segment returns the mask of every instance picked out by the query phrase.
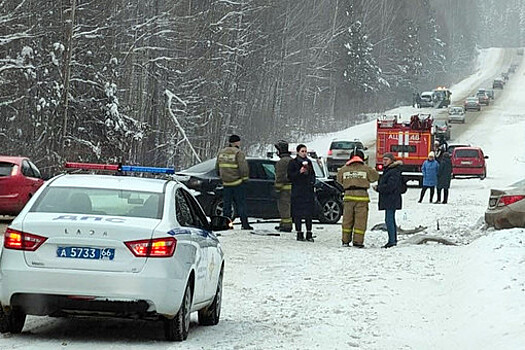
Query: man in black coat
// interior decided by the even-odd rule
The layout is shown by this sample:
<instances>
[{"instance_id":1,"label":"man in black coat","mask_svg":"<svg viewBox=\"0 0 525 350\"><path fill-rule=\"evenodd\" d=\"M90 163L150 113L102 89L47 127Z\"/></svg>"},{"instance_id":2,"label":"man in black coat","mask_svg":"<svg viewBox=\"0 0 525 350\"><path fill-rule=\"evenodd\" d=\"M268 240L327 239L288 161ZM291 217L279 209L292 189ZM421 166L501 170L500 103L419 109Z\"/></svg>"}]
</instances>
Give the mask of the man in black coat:
<instances>
[{"instance_id":1,"label":"man in black coat","mask_svg":"<svg viewBox=\"0 0 525 350\"><path fill-rule=\"evenodd\" d=\"M383 173L379 180L378 185L373 188L379 192L379 210L385 210L385 221L388 233L388 242L382 248L389 248L397 245L397 225L395 219L395 211L402 208L401 188L402 180L400 165L402 165L402 161L396 161L394 155L391 153L386 153L383 157L383 164L384 168Z\"/></svg>"},{"instance_id":2,"label":"man in black coat","mask_svg":"<svg viewBox=\"0 0 525 350\"><path fill-rule=\"evenodd\" d=\"M307 156L307 147L303 144L299 144L296 149L298 154L295 159L291 160L288 166L288 177L292 183L291 198L291 214L297 233L297 240L304 242L305 238L301 228L302 220L305 219L306 229L306 240L312 242L314 241L312 233L312 222L315 211L315 198L314 187L316 178L312 163Z\"/></svg>"},{"instance_id":3,"label":"man in black coat","mask_svg":"<svg viewBox=\"0 0 525 350\"><path fill-rule=\"evenodd\" d=\"M446 204L448 201L449 190L452 176L452 165L449 152L444 152L439 168L438 172L437 191L437 201L434 203L440 203ZM441 202L441 190L444 190L443 201Z\"/></svg>"}]
</instances>

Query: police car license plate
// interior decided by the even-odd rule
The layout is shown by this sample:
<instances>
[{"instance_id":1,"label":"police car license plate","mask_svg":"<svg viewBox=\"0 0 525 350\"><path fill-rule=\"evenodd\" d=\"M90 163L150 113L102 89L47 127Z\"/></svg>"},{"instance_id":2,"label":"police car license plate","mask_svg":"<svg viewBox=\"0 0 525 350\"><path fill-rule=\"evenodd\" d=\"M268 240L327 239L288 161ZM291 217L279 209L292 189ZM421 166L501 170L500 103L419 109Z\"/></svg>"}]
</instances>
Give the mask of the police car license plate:
<instances>
[{"instance_id":1,"label":"police car license plate","mask_svg":"<svg viewBox=\"0 0 525 350\"><path fill-rule=\"evenodd\" d=\"M113 260L115 255L115 248L103 248L81 247L57 247L57 257L66 258L84 259L99 260Z\"/></svg>"}]
</instances>

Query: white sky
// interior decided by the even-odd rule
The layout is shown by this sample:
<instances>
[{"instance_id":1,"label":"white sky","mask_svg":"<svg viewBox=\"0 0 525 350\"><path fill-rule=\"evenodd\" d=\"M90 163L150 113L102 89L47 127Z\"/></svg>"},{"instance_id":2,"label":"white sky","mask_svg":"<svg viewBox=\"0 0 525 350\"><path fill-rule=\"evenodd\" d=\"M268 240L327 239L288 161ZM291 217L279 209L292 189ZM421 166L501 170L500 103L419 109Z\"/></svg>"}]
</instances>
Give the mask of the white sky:
<instances>
[{"instance_id":1,"label":"white sky","mask_svg":"<svg viewBox=\"0 0 525 350\"><path fill-rule=\"evenodd\" d=\"M525 342L525 229L496 230L484 228L483 215L487 205L490 188L504 186L524 177L525 171L525 65L520 66L503 91L498 91L494 105L484 109L474 121L467 116L468 129L459 136L452 134L453 142L468 142L482 147L488 156L488 177L484 180L475 179L453 180L448 205L418 204L419 188L410 188L403 198L405 208L397 213L397 222L404 228L427 225L425 234L444 237L460 244L454 247L438 244L414 245L409 235L399 235L400 245L387 250L379 248L387 241L387 232L369 230L365 237L366 249L340 248L340 225L314 225L315 243L297 242L292 233L276 237L255 236L236 229L220 237L227 257L221 322L215 327L201 327L193 322L188 340L182 344L164 342L161 323L108 320L56 319L30 316L22 335L0 337L0 349L147 349L383 349L523 349ZM510 56L497 48L481 52L478 73L451 88L454 98L464 96L477 87L489 85L491 77L508 68L509 59L523 59L512 51ZM375 121L312 140L306 144L324 155L332 137L358 137L366 143L373 143L375 136ZM384 213L377 210L377 195L371 192L369 227L383 221ZM254 223L256 228L273 229L274 223ZM401 107L392 112L409 115L412 107Z\"/></svg>"}]
</instances>

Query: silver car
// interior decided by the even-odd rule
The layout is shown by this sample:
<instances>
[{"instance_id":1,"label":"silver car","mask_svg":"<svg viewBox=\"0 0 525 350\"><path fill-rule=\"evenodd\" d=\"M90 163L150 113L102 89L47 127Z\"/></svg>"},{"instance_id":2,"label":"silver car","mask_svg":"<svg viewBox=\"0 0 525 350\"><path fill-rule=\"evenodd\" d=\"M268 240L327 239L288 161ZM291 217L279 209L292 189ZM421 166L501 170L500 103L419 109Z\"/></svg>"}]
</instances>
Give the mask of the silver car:
<instances>
[{"instance_id":1,"label":"silver car","mask_svg":"<svg viewBox=\"0 0 525 350\"><path fill-rule=\"evenodd\" d=\"M182 341L187 338L191 312L198 311L200 325L216 325L219 321L221 307L224 260L220 242L213 231L228 229L232 221L224 217L214 217L210 223L198 203L183 184L172 180L106 175L66 174L57 176L44 184L6 230L0 261L0 332L20 333L24 326L26 315L121 317L136 319L159 320L163 322L166 340Z\"/></svg>"},{"instance_id":2,"label":"silver car","mask_svg":"<svg viewBox=\"0 0 525 350\"><path fill-rule=\"evenodd\" d=\"M465 123L465 111L463 107L461 106L450 106L448 112L448 121L450 122L454 122Z\"/></svg>"},{"instance_id":3,"label":"silver car","mask_svg":"<svg viewBox=\"0 0 525 350\"><path fill-rule=\"evenodd\" d=\"M329 149L326 161L326 165L328 169L329 177L335 178L337 175L338 170L348 161L350 157L350 153L355 149L361 149L365 155L364 163L368 163L368 156L365 152L367 149L360 140L341 140L337 139L332 141Z\"/></svg>"},{"instance_id":4,"label":"silver car","mask_svg":"<svg viewBox=\"0 0 525 350\"><path fill-rule=\"evenodd\" d=\"M517 227L521 228L525 227L525 180L521 180L504 189L491 189L489 200L488 207L485 213L485 221L489 227L490 226L500 229Z\"/></svg>"}]
</instances>

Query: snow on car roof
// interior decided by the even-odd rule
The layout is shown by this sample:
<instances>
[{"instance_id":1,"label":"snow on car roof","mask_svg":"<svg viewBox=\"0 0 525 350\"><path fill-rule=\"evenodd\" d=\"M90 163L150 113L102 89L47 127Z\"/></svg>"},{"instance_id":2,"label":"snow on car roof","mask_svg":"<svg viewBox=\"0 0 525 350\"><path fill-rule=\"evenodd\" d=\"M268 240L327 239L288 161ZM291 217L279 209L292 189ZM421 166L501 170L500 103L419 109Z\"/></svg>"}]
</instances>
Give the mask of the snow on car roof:
<instances>
[{"instance_id":1,"label":"snow on car roof","mask_svg":"<svg viewBox=\"0 0 525 350\"><path fill-rule=\"evenodd\" d=\"M142 191L162 193L167 180L162 179L144 178L129 176L100 175L78 174L66 174L56 178L48 185L52 187L78 187L101 188L106 188L128 190Z\"/></svg>"}]
</instances>

